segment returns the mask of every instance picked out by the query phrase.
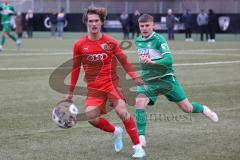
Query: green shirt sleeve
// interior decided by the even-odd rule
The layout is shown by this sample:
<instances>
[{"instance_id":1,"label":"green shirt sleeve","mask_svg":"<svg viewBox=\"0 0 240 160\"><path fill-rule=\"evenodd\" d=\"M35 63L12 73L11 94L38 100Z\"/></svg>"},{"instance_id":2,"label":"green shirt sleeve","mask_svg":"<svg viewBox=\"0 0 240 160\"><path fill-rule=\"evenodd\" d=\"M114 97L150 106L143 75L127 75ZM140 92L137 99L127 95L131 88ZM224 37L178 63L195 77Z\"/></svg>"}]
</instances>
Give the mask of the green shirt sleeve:
<instances>
[{"instance_id":1,"label":"green shirt sleeve","mask_svg":"<svg viewBox=\"0 0 240 160\"><path fill-rule=\"evenodd\" d=\"M16 12L13 6L10 7L12 8L10 8L13 13L10 15L15 16L16 16Z\"/></svg>"},{"instance_id":2,"label":"green shirt sleeve","mask_svg":"<svg viewBox=\"0 0 240 160\"><path fill-rule=\"evenodd\" d=\"M159 42L158 44L160 53L162 56L162 58L157 60L154 60L155 63L160 65L164 65L168 67L172 67L173 61L173 57L171 53L170 49L167 43L167 42L163 36L158 36L158 42Z\"/></svg>"},{"instance_id":3,"label":"green shirt sleeve","mask_svg":"<svg viewBox=\"0 0 240 160\"><path fill-rule=\"evenodd\" d=\"M154 60L155 63L161 65L167 66L168 67L172 67L173 62L173 58L172 54L168 53L166 54L164 54L162 58L157 60Z\"/></svg>"}]
</instances>

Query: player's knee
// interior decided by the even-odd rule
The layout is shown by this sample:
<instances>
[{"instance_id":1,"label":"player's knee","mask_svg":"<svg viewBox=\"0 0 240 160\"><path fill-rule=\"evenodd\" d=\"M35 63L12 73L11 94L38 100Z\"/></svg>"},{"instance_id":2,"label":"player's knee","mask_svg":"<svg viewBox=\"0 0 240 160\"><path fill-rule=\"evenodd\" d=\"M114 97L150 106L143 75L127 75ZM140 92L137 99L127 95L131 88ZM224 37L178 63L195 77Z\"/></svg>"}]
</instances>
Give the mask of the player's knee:
<instances>
[{"instance_id":1,"label":"player's knee","mask_svg":"<svg viewBox=\"0 0 240 160\"><path fill-rule=\"evenodd\" d=\"M95 121L101 114L99 109L97 108L92 107L88 107L85 111L85 114L88 121L92 121L91 120Z\"/></svg>"},{"instance_id":2,"label":"player's knee","mask_svg":"<svg viewBox=\"0 0 240 160\"><path fill-rule=\"evenodd\" d=\"M123 120L128 119L130 117L130 113L125 109L127 108L123 109L117 109L116 112L120 119Z\"/></svg>"},{"instance_id":3,"label":"player's knee","mask_svg":"<svg viewBox=\"0 0 240 160\"><path fill-rule=\"evenodd\" d=\"M124 121L130 118L130 113L127 111L122 111L122 112L118 114L119 118L123 121Z\"/></svg>"},{"instance_id":4,"label":"player's knee","mask_svg":"<svg viewBox=\"0 0 240 160\"><path fill-rule=\"evenodd\" d=\"M149 102L149 100L146 96L145 98L141 97L137 97L135 103L136 108L141 109L145 108Z\"/></svg>"},{"instance_id":5,"label":"player's knee","mask_svg":"<svg viewBox=\"0 0 240 160\"><path fill-rule=\"evenodd\" d=\"M186 113L188 113L192 112L192 108L188 106L181 106L182 111Z\"/></svg>"},{"instance_id":6,"label":"player's knee","mask_svg":"<svg viewBox=\"0 0 240 160\"><path fill-rule=\"evenodd\" d=\"M183 112L188 113L192 112L192 108L193 110L191 103L187 100L189 99L185 99L182 101L177 103L177 104L181 109Z\"/></svg>"},{"instance_id":7,"label":"player's knee","mask_svg":"<svg viewBox=\"0 0 240 160\"><path fill-rule=\"evenodd\" d=\"M122 106L117 106L115 109L115 111L121 120L124 120L129 118L130 116L130 114L127 110L125 106L126 105L120 105Z\"/></svg>"}]
</instances>

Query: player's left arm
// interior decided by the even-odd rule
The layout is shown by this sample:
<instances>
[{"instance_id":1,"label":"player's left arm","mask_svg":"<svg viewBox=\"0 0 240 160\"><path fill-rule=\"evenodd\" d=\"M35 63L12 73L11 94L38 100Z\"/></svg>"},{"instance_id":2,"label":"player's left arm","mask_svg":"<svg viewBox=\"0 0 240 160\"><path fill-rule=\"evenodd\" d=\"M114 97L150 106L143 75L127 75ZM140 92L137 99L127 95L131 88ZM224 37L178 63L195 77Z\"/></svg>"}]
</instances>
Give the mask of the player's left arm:
<instances>
[{"instance_id":1,"label":"player's left arm","mask_svg":"<svg viewBox=\"0 0 240 160\"><path fill-rule=\"evenodd\" d=\"M12 5L10 9L11 11L10 15L12 16L16 16L17 14L14 7Z\"/></svg>"},{"instance_id":2,"label":"player's left arm","mask_svg":"<svg viewBox=\"0 0 240 160\"><path fill-rule=\"evenodd\" d=\"M116 47L115 50L115 55L118 60L123 67L124 69L131 78L134 79L138 77L139 77L135 72L132 65L125 54L123 52L119 47Z\"/></svg>"},{"instance_id":3,"label":"player's left arm","mask_svg":"<svg viewBox=\"0 0 240 160\"><path fill-rule=\"evenodd\" d=\"M124 69L131 78L135 84L136 85L143 85L144 83L142 79L140 77L134 70L134 68L130 61L129 61L127 57L119 47L116 47L115 50L115 55L118 60L123 67Z\"/></svg>"},{"instance_id":4,"label":"player's left arm","mask_svg":"<svg viewBox=\"0 0 240 160\"><path fill-rule=\"evenodd\" d=\"M173 63L173 58L172 54L168 53L166 54L164 54L162 58L158 60L154 60L153 63L156 64L167 66L167 67L171 67Z\"/></svg>"}]
</instances>

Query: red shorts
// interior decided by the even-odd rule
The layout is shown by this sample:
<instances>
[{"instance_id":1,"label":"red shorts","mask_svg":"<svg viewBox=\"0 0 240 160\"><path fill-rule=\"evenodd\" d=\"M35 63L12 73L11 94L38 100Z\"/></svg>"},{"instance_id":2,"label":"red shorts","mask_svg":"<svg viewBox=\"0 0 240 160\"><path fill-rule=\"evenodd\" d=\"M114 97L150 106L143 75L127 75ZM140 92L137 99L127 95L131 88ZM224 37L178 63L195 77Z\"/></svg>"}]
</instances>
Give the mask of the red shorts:
<instances>
[{"instance_id":1,"label":"red shorts","mask_svg":"<svg viewBox=\"0 0 240 160\"><path fill-rule=\"evenodd\" d=\"M124 101L124 97L123 94L121 90L121 87L117 86L112 86L110 87L106 87L108 88L103 90L95 89L89 89L88 87L88 91L86 100L85 105L86 107L91 106L96 106L100 108L101 114L105 114L109 112L109 111L113 109L112 107L114 106L113 104L117 102L119 99L123 99ZM110 105L107 105L107 108L106 105L107 102L110 102ZM111 108L108 107L110 106Z\"/></svg>"}]
</instances>

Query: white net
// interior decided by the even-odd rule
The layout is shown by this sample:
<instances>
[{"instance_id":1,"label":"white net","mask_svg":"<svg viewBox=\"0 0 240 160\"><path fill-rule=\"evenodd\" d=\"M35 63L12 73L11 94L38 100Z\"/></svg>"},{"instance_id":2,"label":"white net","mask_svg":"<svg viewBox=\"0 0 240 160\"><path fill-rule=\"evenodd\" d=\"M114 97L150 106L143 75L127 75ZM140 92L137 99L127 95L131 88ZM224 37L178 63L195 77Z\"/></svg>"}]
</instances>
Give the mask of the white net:
<instances>
[{"instance_id":1,"label":"white net","mask_svg":"<svg viewBox=\"0 0 240 160\"><path fill-rule=\"evenodd\" d=\"M16 11L25 12L30 9L33 10L34 10L34 0L9 0L10 4L14 6L16 10Z\"/></svg>"},{"instance_id":2,"label":"white net","mask_svg":"<svg viewBox=\"0 0 240 160\"><path fill-rule=\"evenodd\" d=\"M173 9L174 13L183 13L186 8L191 9L192 13L199 13L200 9L204 9L206 10L210 8L214 10L217 13L240 13L240 0L181 0L133 0L123 1L117 0L9 0L11 4L15 7L17 11L25 12L31 8L35 13L48 13L54 10L58 12L62 6L67 13L83 13L84 9L92 5L99 7L105 7L108 9L108 13L121 13L126 10L128 13L132 13L136 9L143 13L166 13L169 8Z\"/></svg>"}]
</instances>

